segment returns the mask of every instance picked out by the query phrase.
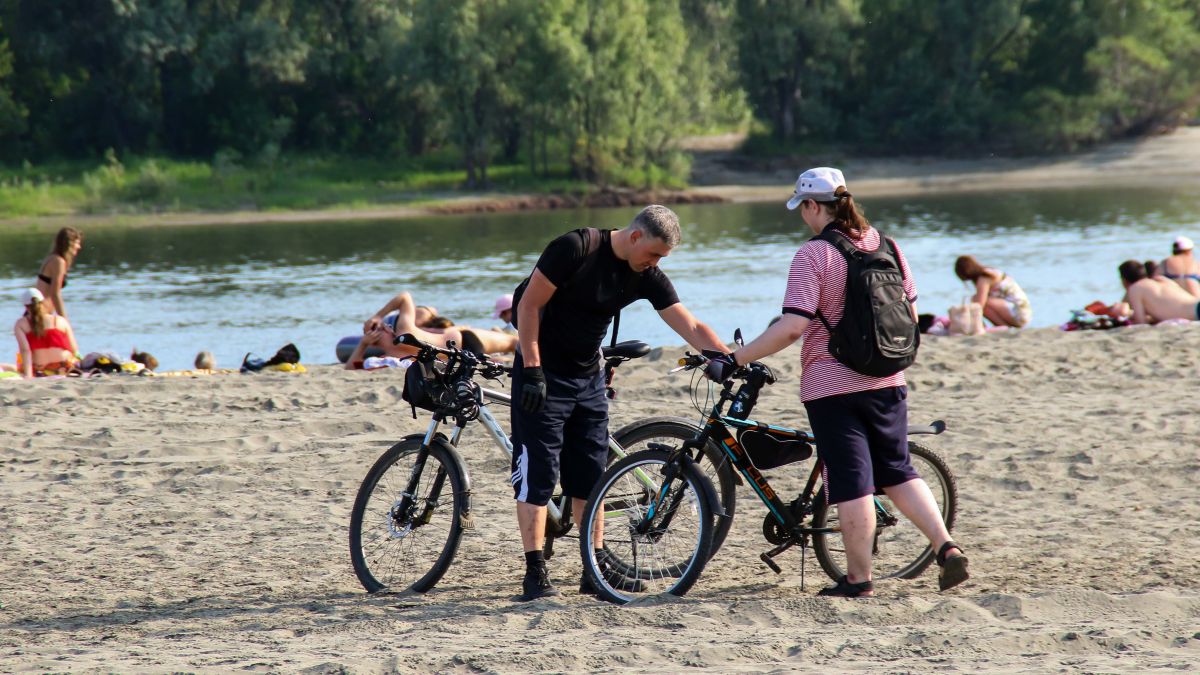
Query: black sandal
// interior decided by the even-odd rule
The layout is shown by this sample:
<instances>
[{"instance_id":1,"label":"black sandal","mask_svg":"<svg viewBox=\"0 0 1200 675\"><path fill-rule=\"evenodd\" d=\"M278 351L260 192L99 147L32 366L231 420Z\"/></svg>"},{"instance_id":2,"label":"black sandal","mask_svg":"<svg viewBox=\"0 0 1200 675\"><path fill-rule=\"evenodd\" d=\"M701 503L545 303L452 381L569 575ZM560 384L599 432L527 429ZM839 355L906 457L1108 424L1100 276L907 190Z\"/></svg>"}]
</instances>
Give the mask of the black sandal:
<instances>
[{"instance_id":1,"label":"black sandal","mask_svg":"<svg viewBox=\"0 0 1200 675\"><path fill-rule=\"evenodd\" d=\"M968 558L962 552L962 548L952 541L947 541L937 552L936 559L938 566L942 568L939 577L939 590L944 591L964 582L969 578L968 568ZM959 549L960 555L947 558L947 553L952 549Z\"/></svg>"},{"instance_id":2,"label":"black sandal","mask_svg":"<svg viewBox=\"0 0 1200 675\"><path fill-rule=\"evenodd\" d=\"M859 583L850 583L848 580L848 575L843 575L837 582L835 586L825 588L818 592L818 596L855 598L874 591L873 582L869 580Z\"/></svg>"}]
</instances>

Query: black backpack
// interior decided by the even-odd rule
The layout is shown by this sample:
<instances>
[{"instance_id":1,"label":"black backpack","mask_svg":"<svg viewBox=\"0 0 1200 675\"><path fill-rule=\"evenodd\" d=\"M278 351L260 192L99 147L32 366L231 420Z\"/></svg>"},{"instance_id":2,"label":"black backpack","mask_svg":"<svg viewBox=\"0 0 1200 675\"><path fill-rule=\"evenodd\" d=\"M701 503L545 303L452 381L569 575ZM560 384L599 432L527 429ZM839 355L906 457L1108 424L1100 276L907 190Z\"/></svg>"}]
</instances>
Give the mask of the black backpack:
<instances>
[{"instance_id":1,"label":"black backpack","mask_svg":"<svg viewBox=\"0 0 1200 675\"><path fill-rule=\"evenodd\" d=\"M847 260L847 277L843 317L833 328L818 310L817 315L830 334L829 350L836 360L860 374L877 377L890 376L908 367L915 361L920 341L920 335L911 305L904 290L904 277L893 241L880 234L881 244L875 252L865 252L858 249L834 227L827 227L816 239L824 240L840 251Z\"/></svg>"}]
</instances>

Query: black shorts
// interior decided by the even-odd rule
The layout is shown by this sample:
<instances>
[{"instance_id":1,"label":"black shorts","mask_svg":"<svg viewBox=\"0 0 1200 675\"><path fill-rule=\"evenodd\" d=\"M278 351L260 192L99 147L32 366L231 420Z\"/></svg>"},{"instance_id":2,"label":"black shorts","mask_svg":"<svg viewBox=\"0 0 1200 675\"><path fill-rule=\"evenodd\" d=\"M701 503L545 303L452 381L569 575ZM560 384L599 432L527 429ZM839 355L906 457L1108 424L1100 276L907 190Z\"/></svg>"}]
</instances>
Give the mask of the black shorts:
<instances>
[{"instance_id":1,"label":"black shorts","mask_svg":"<svg viewBox=\"0 0 1200 675\"><path fill-rule=\"evenodd\" d=\"M824 481L828 503L834 504L874 494L883 489L904 483L919 477L911 464L907 443L907 387L890 387L881 389L828 397L805 402L819 457L824 463Z\"/></svg>"},{"instance_id":2,"label":"black shorts","mask_svg":"<svg viewBox=\"0 0 1200 675\"><path fill-rule=\"evenodd\" d=\"M516 501L546 506L560 480L565 495L585 500L605 469L608 455L608 402L602 373L580 377L566 377L544 370L548 397L542 410L534 414L524 412L519 404L522 381L522 361L518 354L513 367L513 404L511 410L513 452L511 481Z\"/></svg>"}]
</instances>

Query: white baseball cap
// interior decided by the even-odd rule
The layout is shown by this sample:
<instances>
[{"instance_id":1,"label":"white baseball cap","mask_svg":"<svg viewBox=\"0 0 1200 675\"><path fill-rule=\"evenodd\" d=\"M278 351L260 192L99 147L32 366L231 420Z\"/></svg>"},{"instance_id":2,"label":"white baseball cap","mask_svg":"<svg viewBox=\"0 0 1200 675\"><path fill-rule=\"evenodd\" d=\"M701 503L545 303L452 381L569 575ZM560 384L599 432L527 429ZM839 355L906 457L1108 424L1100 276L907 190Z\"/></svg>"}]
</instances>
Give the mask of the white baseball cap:
<instances>
[{"instance_id":1,"label":"white baseball cap","mask_svg":"<svg viewBox=\"0 0 1200 675\"><path fill-rule=\"evenodd\" d=\"M1178 236L1173 243L1173 252L1183 252L1192 250L1194 247L1193 241L1189 238L1185 236Z\"/></svg>"},{"instance_id":2,"label":"white baseball cap","mask_svg":"<svg viewBox=\"0 0 1200 675\"><path fill-rule=\"evenodd\" d=\"M494 307L493 318L499 318L502 311L511 310L513 303L513 294L505 294L496 299Z\"/></svg>"},{"instance_id":3,"label":"white baseball cap","mask_svg":"<svg viewBox=\"0 0 1200 675\"><path fill-rule=\"evenodd\" d=\"M802 201L809 199L820 202L836 201L836 190L840 187L845 188L846 184L842 173L839 169L827 167L817 167L803 172L797 179L793 196L787 203L787 208L792 211L799 206Z\"/></svg>"},{"instance_id":4,"label":"white baseball cap","mask_svg":"<svg viewBox=\"0 0 1200 675\"><path fill-rule=\"evenodd\" d=\"M35 302L40 302L44 301L44 296L37 288L25 288L22 293L22 305L27 306Z\"/></svg>"}]
</instances>

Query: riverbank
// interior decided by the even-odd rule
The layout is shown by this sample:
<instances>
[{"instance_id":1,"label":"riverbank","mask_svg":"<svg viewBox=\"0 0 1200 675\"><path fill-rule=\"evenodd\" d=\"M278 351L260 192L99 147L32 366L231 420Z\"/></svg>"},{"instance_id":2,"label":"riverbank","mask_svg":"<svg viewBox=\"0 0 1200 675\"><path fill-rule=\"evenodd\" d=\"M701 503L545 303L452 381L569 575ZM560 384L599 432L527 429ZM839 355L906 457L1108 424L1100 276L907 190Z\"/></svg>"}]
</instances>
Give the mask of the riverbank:
<instances>
[{"instance_id":1,"label":"riverbank","mask_svg":"<svg viewBox=\"0 0 1200 675\"><path fill-rule=\"evenodd\" d=\"M854 193L860 197L1109 186L1117 190L1200 183L1200 127L1185 127L1166 135L1111 143L1085 152L1054 157L953 159L929 158L854 158L831 153L792 157L754 158L738 153L739 135L694 139L686 144L694 159L690 189L671 190L598 189L566 180L535 180L518 172L498 173L503 190L479 193L453 189L456 173L447 171L388 181L369 177L388 170L378 165L359 175L369 179L339 181L324 167L272 200L258 204L209 209L187 208L200 197L181 202L160 199L151 207L115 212L90 212L82 195L62 205L63 212L32 215L16 215L0 201L0 227L34 227L48 230L68 225L86 228L109 225L150 226L385 220L452 214L579 208L623 207L651 203L752 202L786 200L798 171L810 166L835 165L844 169ZM154 179L140 189L161 190ZM200 182L215 192L222 186Z\"/></svg>"},{"instance_id":2,"label":"riverbank","mask_svg":"<svg viewBox=\"0 0 1200 675\"><path fill-rule=\"evenodd\" d=\"M580 566L570 539L549 566L564 596L527 604L514 603L523 566L505 457L479 429L468 428L460 448L472 474L474 521L447 576L430 594L367 596L351 572L345 535L354 494L372 462L403 434L425 431L400 398L403 373L311 367L309 373L0 382L0 510L6 521L5 555L0 557L0 657L6 671L219 671L356 672L795 671L927 672L949 664L967 672L1132 672L1193 670L1200 655L1199 561L1185 542L1200 540L1200 503L1195 498L1197 419L1190 404L1200 393L1192 363L1163 355L1200 349L1200 325L1081 333L1038 330L965 338L930 338L909 375L911 417L916 423L944 418L950 431L925 443L943 456L956 475L960 502L955 536L971 557L973 579L948 593L937 593L934 568L912 581L880 581L877 599L854 601L815 596L828 581L810 558L802 590L799 548L778 558L784 574L772 575L759 561L763 508L744 485L730 539L688 595L620 608L575 593ZM664 375L682 349L669 347L621 368L611 414L615 426L651 415L692 415L685 377ZM761 397L756 418L804 425L795 348L767 361L780 377ZM770 472L778 489L795 490L806 466Z\"/></svg>"}]
</instances>

